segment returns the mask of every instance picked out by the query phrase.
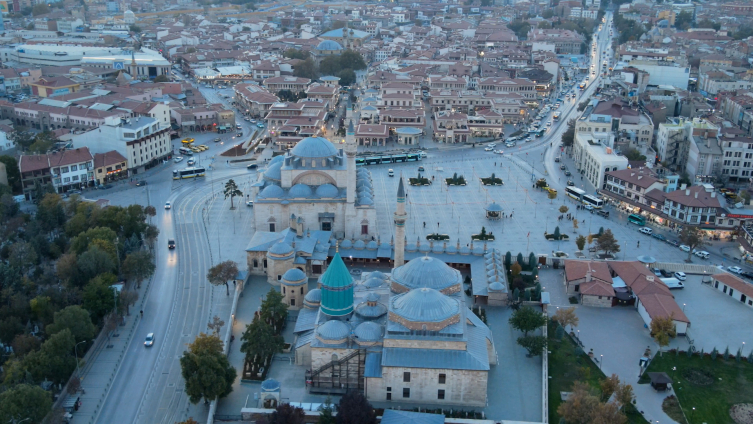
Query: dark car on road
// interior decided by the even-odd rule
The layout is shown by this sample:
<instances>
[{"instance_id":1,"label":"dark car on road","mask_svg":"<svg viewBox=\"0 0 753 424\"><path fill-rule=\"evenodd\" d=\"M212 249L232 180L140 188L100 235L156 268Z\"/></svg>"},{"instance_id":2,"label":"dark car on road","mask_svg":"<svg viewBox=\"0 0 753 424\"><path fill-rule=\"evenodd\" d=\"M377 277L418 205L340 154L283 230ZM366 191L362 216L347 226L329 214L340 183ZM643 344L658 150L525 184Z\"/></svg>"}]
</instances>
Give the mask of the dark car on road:
<instances>
[{"instance_id":1,"label":"dark car on road","mask_svg":"<svg viewBox=\"0 0 753 424\"><path fill-rule=\"evenodd\" d=\"M136 186L143 186L147 185L147 181L143 180L139 180L136 184Z\"/></svg>"},{"instance_id":2,"label":"dark car on road","mask_svg":"<svg viewBox=\"0 0 753 424\"><path fill-rule=\"evenodd\" d=\"M669 271L661 269L660 272L661 276L666 278L670 278L673 277L673 273Z\"/></svg>"},{"instance_id":3,"label":"dark car on road","mask_svg":"<svg viewBox=\"0 0 753 424\"><path fill-rule=\"evenodd\" d=\"M676 240L668 239L664 241L668 242L667 243L676 247L677 247L681 244Z\"/></svg>"},{"instance_id":4,"label":"dark car on road","mask_svg":"<svg viewBox=\"0 0 753 424\"><path fill-rule=\"evenodd\" d=\"M176 246L175 240L171 239L169 239L168 242L168 248L170 249L174 249Z\"/></svg>"},{"instance_id":5,"label":"dark car on road","mask_svg":"<svg viewBox=\"0 0 753 424\"><path fill-rule=\"evenodd\" d=\"M572 175L570 171L566 170L565 169L565 173L564 171L565 176L570 176Z\"/></svg>"}]
</instances>

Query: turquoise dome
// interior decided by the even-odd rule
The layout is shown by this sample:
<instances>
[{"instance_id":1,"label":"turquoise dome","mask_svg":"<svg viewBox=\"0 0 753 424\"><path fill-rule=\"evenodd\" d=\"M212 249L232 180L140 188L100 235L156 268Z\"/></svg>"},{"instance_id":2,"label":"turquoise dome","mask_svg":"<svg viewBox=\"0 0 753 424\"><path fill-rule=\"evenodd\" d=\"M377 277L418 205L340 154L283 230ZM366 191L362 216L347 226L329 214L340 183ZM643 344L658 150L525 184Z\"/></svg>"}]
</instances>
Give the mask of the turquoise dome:
<instances>
[{"instance_id":1,"label":"turquoise dome","mask_svg":"<svg viewBox=\"0 0 753 424\"><path fill-rule=\"evenodd\" d=\"M322 298L321 303L321 311L326 314L332 316L341 316L349 314L353 311L353 280L338 251L333 258L327 269L320 279L321 283Z\"/></svg>"}]
</instances>

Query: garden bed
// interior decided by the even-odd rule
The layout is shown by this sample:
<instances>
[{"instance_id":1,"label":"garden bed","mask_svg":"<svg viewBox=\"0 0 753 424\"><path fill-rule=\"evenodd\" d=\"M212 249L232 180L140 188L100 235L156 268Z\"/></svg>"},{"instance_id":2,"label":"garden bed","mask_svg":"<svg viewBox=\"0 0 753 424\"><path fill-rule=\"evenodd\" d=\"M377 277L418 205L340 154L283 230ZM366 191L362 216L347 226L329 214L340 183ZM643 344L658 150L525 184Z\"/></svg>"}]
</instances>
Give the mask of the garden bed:
<instances>
[{"instance_id":1,"label":"garden bed","mask_svg":"<svg viewBox=\"0 0 753 424\"><path fill-rule=\"evenodd\" d=\"M449 235L445 234L438 234L434 233L426 236L426 240L443 241L448 240L450 239Z\"/></svg>"},{"instance_id":2,"label":"garden bed","mask_svg":"<svg viewBox=\"0 0 753 424\"><path fill-rule=\"evenodd\" d=\"M564 240L565 241L569 240L569 236L566 234L560 234L558 239L554 234L545 234L545 238L550 241L560 241Z\"/></svg>"},{"instance_id":3,"label":"garden bed","mask_svg":"<svg viewBox=\"0 0 753 424\"><path fill-rule=\"evenodd\" d=\"M504 183L502 179L497 177L493 174L492 173L491 177L485 178L480 178L481 181L483 185L488 185L492 186L499 185L504 185Z\"/></svg>"},{"instance_id":4,"label":"garden bed","mask_svg":"<svg viewBox=\"0 0 753 424\"><path fill-rule=\"evenodd\" d=\"M447 185L450 186L464 186L466 185L466 181L462 175L458 176L457 172L452 176L454 177L446 178L445 180Z\"/></svg>"},{"instance_id":5,"label":"garden bed","mask_svg":"<svg viewBox=\"0 0 753 424\"><path fill-rule=\"evenodd\" d=\"M473 234L471 237L472 240L479 241L494 241L496 237L492 234L485 234L487 235L479 234Z\"/></svg>"}]
</instances>

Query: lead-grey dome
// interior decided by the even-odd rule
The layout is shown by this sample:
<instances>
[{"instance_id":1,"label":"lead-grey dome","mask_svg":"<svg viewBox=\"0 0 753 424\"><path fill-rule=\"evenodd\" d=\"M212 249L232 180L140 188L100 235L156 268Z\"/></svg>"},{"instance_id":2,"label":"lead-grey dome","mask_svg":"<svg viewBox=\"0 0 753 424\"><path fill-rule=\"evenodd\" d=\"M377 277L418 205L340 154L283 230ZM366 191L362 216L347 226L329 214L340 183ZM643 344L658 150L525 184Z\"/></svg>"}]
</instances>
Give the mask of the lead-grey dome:
<instances>
[{"instance_id":1,"label":"lead-grey dome","mask_svg":"<svg viewBox=\"0 0 753 424\"><path fill-rule=\"evenodd\" d=\"M280 186L272 184L263 189L259 194L259 198L284 198L284 192Z\"/></svg>"},{"instance_id":2,"label":"lead-grey dome","mask_svg":"<svg viewBox=\"0 0 753 424\"><path fill-rule=\"evenodd\" d=\"M284 156L280 155L274 157L270 160L269 165L271 165L277 163L282 163L284 160Z\"/></svg>"},{"instance_id":3,"label":"lead-grey dome","mask_svg":"<svg viewBox=\"0 0 753 424\"><path fill-rule=\"evenodd\" d=\"M354 335L358 338L358 341L365 342L370 342L379 341L382 336L382 327L378 324L371 321L367 321L360 324L356 327L354 331Z\"/></svg>"},{"instance_id":4,"label":"lead-grey dome","mask_svg":"<svg viewBox=\"0 0 753 424\"><path fill-rule=\"evenodd\" d=\"M307 277L304 272L297 268L291 268L282 275L282 280L288 285L301 285L306 283Z\"/></svg>"},{"instance_id":5,"label":"lead-grey dome","mask_svg":"<svg viewBox=\"0 0 753 424\"><path fill-rule=\"evenodd\" d=\"M274 255L281 256L288 255L294 252L293 247L289 244L282 240L281 240L269 247L268 253Z\"/></svg>"},{"instance_id":6,"label":"lead-grey dome","mask_svg":"<svg viewBox=\"0 0 753 424\"><path fill-rule=\"evenodd\" d=\"M283 164L281 161L269 164L267 169L264 173L264 178L270 180L281 181L281 168ZM277 156L280 157L282 156Z\"/></svg>"},{"instance_id":7,"label":"lead-grey dome","mask_svg":"<svg viewBox=\"0 0 753 424\"><path fill-rule=\"evenodd\" d=\"M422 323L441 322L455 317L459 318L460 308L458 301L440 293L439 291L429 288L412 289L410 292L394 296L391 300L391 305L390 312L399 316L412 323ZM400 323L410 328L404 321Z\"/></svg>"},{"instance_id":8,"label":"lead-grey dome","mask_svg":"<svg viewBox=\"0 0 753 424\"><path fill-rule=\"evenodd\" d=\"M280 389L280 384L277 380L270 378L266 380L264 380L261 384L261 390L265 392L272 392L277 390Z\"/></svg>"},{"instance_id":9,"label":"lead-grey dome","mask_svg":"<svg viewBox=\"0 0 753 424\"><path fill-rule=\"evenodd\" d=\"M321 299L321 289L316 288L309 291L306 295L304 299L305 302L310 302L308 303L316 304L320 303Z\"/></svg>"},{"instance_id":10,"label":"lead-grey dome","mask_svg":"<svg viewBox=\"0 0 753 424\"><path fill-rule=\"evenodd\" d=\"M353 248L357 250L363 250L365 247L365 243L364 241L359 239L353 244Z\"/></svg>"},{"instance_id":11,"label":"lead-grey dome","mask_svg":"<svg viewBox=\"0 0 753 424\"><path fill-rule=\"evenodd\" d=\"M329 184L324 184L317 187L316 191L316 195L321 198L336 198L339 194L339 190L334 185L327 183Z\"/></svg>"},{"instance_id":12,"label":"lead-grey dome","mask_svg":"<svg viewBox=\"0 0 753 424\"><path fill-rule=\"evenodd\" d=\"M348 239L344 239L340 244L340 248L345 249L349 249L353 247L353 246L352 242Z\"/></svg>"},{"instance_id":13,"label":"lead-grey dome","mask_svg":"<svg viewBox=\"0 0 753 424\"><path fill-rule=\"evenodd\" d=\"M399 292L426 287L441 291L446 294L450 294L459 291L462 280L460 273L449 266L441 260L428 256L423 256L412 260L402 266L395 269L392 274L393 287L393 291ZM395 283L403 288L395 287Z\"/></svg>"},{"instance_id":14,"label":"lead-grey dome","mask_svg":"<svg viewBox=\"0 0 753 424\"><path fill-rule=\"evenodd\" d=\"M339 340L344 339L348 337L350 333L350 327L346 324L341 321L335 320L330 320L319 326L316 331L318 336L323 339L330 340Z\"/></svg>"},{"instance_id":15,"label":"lead-grey dome","mask_svg":"<svg viewBox=\"0 0 753 424\"><path fill-rule=\"evenodd\" d=\"M363 284L363 286L364 286L371 289L380 287L384 284L385 280L380 278L369 277Z\"/></svg>"},{"instance_id":16,"label":"lead-grey dome","mask_svg":"<svg viewBox=\"0 0 753 424\"><path fill-rule=\"evenodd\" d=\"M337 155L337 150L331 142L325 138L319 137L307 137L298 142L294 148L289 152L292 156L304 158L323 158L335 156Z\"/></svg>"},{"instance_id":17,"label":"lead-grey dome","mask_svg":"<svg viewBox=\"0 0 753 424\"><path fill-rule=\"evenodd\" d=\"M504 291L504 287L502 283L499 281L495 281L490 284L489 283L488 290L491 291Z\"/></svg>"},{"instance_id":18,"label":"lead-grey dome","mask_svg":"<svg viewBox=\"0 0 753 424\"><path fill-rule=\"evenodd\" d=\"M338 51L343 49L343 48L338 42L331 40L324 40L317 45L316 49L322 51Z\"/></svg>"},{"instance_id":19,"label":"lead-grey dome","mask_svg":"<svg viewBox=\"0 0 753 424\"><path fill-rule=\"evenodd\" d=\"M307 185L299 183L292 186L288 192L288 196L291 198L309 198L313 196L313 190Z\"/></svg>"}]
</instances>

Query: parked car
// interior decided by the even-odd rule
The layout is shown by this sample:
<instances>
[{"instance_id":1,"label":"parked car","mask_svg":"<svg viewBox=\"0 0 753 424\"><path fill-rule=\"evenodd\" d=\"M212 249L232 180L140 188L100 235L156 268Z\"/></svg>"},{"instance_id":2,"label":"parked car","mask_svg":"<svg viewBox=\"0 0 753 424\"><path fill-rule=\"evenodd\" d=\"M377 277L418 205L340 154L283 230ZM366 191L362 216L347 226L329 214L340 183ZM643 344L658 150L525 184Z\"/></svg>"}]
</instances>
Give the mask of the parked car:
<instances>
[{"instance_id":1,"label":"parked car","mask_svg":"<svg viewBox=\"0 0 753 424\"><path fill-rule=\"evenodd\" d=\"M560 169L563 170L567 169L566 168L566 166L567 165L564 164L560 165Z\"/></svg>"},{"instance_id":2,"label":"parked car","mask_svg":"<svg viewBox=\"0 0 753 424\"><path fill-rule=\"evenodd\" d=\"M709 257L709 252L705 251L697 251L693 253L700 258L704 259L708 259Z\"/></svg>"},{"instance_id":3,"label":"parked car","mask_svg":"<svg viewBox=\"0 0 753 424\"><path fill-rule=\"evenodd\" d=\"M652 268L651 270L654 274L655 275L661 277L662 275L661 270L657 268Z\"/></svg>"},{"instance_id":4,"label":"parked car","mask_svg":"<svg viewBox=\"0 0 753 424\"><path fill-rule=\"evenodd\" d=\"M656 233L655 233L651 236L657 239L662 241L666 240L666 237L660 234Z\"/></svg>"},{"instance_id":5,"label":"parked car","mask_svg":"<svg viewBox=\"0 0 753 424\"><path fill-rule=\"evenodd\" d=\"M142 186L147 185L147 181L143 180L139 180L136 184L136 186Z\"/></svg>"},{"instance_id":6,"label":"parked car","mask_svg":"<svg viewBox=\"0 0 753 424\"><path fill-rule=\"evenodd\" d=\"M639 233L640 232L647 235L651 235L653 231L651 228L645 227L643 227L639 229Z\"/></svg>"},{"instance_id":7,"label":"parked car","mask_svg":"<svg viewBox=\"0 0 753 424\"><path fill-rule=\"evenodd\" d=\"M679 242L677 240L667 239L666 242L671 245L675 247L677 247L679 246Z\"/></svg>"},{"instance_id":8,"label":"parked car","mask_svg":"<svg viewBox=\"0 0 753 424\"><path fill-rule=\"evenodd\" d=\"M683 289L684 287L684 283L677 278L667 278L669 279L664 279L662 280L667 287L671 290L678 289Z\"/></svg>"},{"instance_id":9,"label":"parked car","mask_svg":"<svg viewBox=\"0 0 753 424\"><path fill-rule=\"evenodd\" d=\"M598 209L597 214L602 216L603 217L608 218L609 216L609 211L599 210Z\"/></svg>"},{"instance_id":10,"label":"parked car","mask_svg":"<svg viewBox=\"0 0 753 424\"><path fill-rule=\"evenodd\" d=\"M743 271L740 275L743 277L750 279L753 279L753 272L745 271Z\"/></svg>"},{"instance_id":11,"label":"parked car","mask_svg":"<svg viewBox=\"0 0 753 424\"><path fill-rule=\"evenodd\" d=\"M221 141L220 138L216 138L213 140L216 144L216 142L220 142Z\"/></svg>"},{"instance_id":12,"label":"parked car","mask_svg":"<svg viewBox=\"0 0 753 424\"><path fill-rule=\"evenodd\" d=\"M424 172L425 170L423 166L419 166L418 169L419 172Z\"/></svg>"},{"instance_id":13,"label":"parked car","mask_svg":"<svg viewBox=\"0 0 753 424\"><path fill-rule=\"evenodd\" d=\"M686 252L690 252L690 247L686 245L680 245L679 247L682 251Z\"/></svg>"},{"instance_id":14,"label":"parked car","mask_svg":"<svg viewBox=\"0 0 753 424\"><path fill-rule=\"evenodd\" d=\"M738 266L732 266L727 268L730 272L732 272L736 274L740 274L744 271Z\"/></svg>"},{"instance_id":15,"label":"parked car","mask_svg":"<svg viewBox=\"0 0 753 424\"><path fill-rule=\"evenodd\" d=\"M493 148L496 147L496 143L490 143L486 146Z\"/></svg>"},{"instance_id":16,"label":"parked car","mask_svg":"<svg viewBox=\"0 0 753 424\"><path fill-rule=\"evenodd\" d=\"M260 127L260 129L265 127L263 123L257 123L257 125L256 125L259 129Z\"/></svg>"},{"instance_id":17,"label":"parked car","mask_svg":"<svg viewBox=\"0 0 753 424\"><path fill-rule=\"evenodd\" d=\"M660 269L660 273L662 277L669 278L674 274L669 271L662 269Z\"/></svg>"},{"instance_id":18,"label":"parked car","mask_svg":"<svg viewBox=\"0 0 753 424\"><path fill-rule=\"evenodd\" d=\"M192 166L196 164L196 163L195 159L191 158L187 161L187 165L190 166Z\"/></svg>"},{"instance_id":19,"label":"parked car","mask_svg":"<svg viewBox=\"0 0 753 424\"><path fill-rule=\"evenodd\" d=\"M569 170L565 170L564 174L566 175L564 176L570 176L572 175L570 171Z\"/></svg>"},{"instance_id":20,"label":"parked car","mask_svg":"<svg viewBox=\"0 0 753 424\"><path fill-rule=\"evenodd\" d=\"M177 163L181 162L184 158L180 156L178 156L174 158L174 162Z\"/></svg>"},{"instance_id":21,"label":"parked car","mask_svg":"<svg viewBox=\"0 0 753 424\"><path fill-rule=\"evenodd\" d=\"M254 203L253 200L248 200L246 203L247 206L249 207L253 207Z\"/></svg>"},{"instance_id":22,"label":"parked car","mask_svg":"<svg viewBox=\"0 0 753 424\"><path fill-rule=\"evenodd\" d=\"M594 209L594 207L590 205L585 205L584 208L585 209L589 211L593 211Z\"/></svg>"},{"instance_id":23,"label":"parked car","mask_svg":"<svg viewBox=\"0 0 753 424\"><path fill-rule=\"evenodd\" d=\"M389 169L388 172L388 176L390 177L394 177L394 171L393 169Z\"/></svg>"},{"instance_id":24,"label":"parked car","mask_svg":"<svg viewBox=\"0 0 753 424\"><path fill-rule=\"evenodd\" d=\"M491 147L487 147L483 150L488 151L492 151L495 150Z\"/></svg>"},{"instance_id":25,"label":"parked car","mask_svg":"<svg viewBox=\"0 0 753 424\"><path fill-rule=\"evenodd\" d=\"M556 157L555 157L554 161L556 162L560 162L560 157L558 156Z\"/></svg>"},{"instance_id":26,"label":"parked car","mask_svg":"<svg viewBox=\"0 0 753 424\"><path fill-rule=\"evenodd\" d=\"M567 182L567 186L573 186L575 185L573 181L572 180L568 180ZM607 213L608 215L608 212Z\"/></svg>"},{"instance_id":27,"label":"parked car","mask_svg":"<svg viewBox=\"0 0 753 424\"><path fill-rule=\"evenodd\" d=\"M685 281L686 279L686 274L683 272L678 271L673 274L674 278L675 278L681 281Z\"/></svg>"}]
</instances>

